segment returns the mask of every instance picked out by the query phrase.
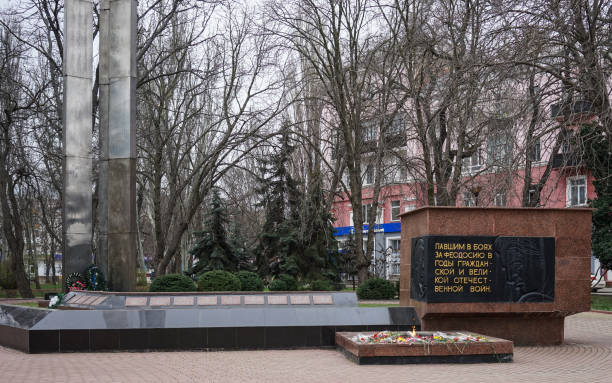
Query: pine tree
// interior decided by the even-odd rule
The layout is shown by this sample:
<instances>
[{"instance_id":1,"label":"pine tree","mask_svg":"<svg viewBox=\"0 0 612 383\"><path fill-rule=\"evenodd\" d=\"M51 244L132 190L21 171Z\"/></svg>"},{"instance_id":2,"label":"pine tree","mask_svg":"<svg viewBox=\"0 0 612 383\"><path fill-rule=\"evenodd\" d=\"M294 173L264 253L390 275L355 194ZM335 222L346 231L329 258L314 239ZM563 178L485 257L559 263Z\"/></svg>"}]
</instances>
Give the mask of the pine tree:
<instances>
[{"instance_id":1,"label":"pine tree","mask_svg":"<svg viewBox=\"0 0 612 383\"><path fill-rule=\"evenodd\" d=\"M208 216L205 222L203 231L194 233L199 240L190 251L198 263L188 272L192 275L198 275L204 272L214 270L238 271L239 259L228 240L226 228L228 223L227 218L227 211L218 189L213 189L210 204L210 208Z\"/></svg>"}]
</instances>

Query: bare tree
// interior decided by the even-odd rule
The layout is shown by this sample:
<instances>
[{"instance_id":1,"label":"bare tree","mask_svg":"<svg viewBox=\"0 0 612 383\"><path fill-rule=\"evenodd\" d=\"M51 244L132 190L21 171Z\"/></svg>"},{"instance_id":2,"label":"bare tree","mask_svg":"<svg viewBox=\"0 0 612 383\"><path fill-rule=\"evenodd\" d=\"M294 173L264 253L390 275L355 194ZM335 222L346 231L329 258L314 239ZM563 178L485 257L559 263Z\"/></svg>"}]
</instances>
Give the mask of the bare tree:
<instances>
[{"instance_id":1,"label":"bare tree","mask_svg":"<svg viewBox=\"0 0 612 383\"><path fill-rule=\"evenodd\" d=\"M527 66L541 74L554 78L558 83L555 93L556 102L555 117L568 127L588 123L597 125L596 132L605 136L612 149L612 110L610 106L610 82L612 70L612 56L610 48L612 39L612 7L609 2L596 0L583 1L565 0L557 2L509 2L499 6L507 18L511 18L521 33L515 38L508 40L509 50L517 53L508 59L515 64ZM584 115L597 117L596 121L583 119Z\"/></svg>"},{"instance_id":2,"label":"bare tree","mask_svg":"<svg viewBox=\"0 0 612 383\"><path fill-rule=\"evenodd\" d=\"M33 297L28 277L24 268L24 221L22 215L23 211L28 208L25 198L25 192L28 188L27 181L30 175L30 168L25 155L28 128L25 122L38 94L30 92L25 85L26 79L23 72L23 60L25 53L25 48L13 35L20 33L15 25L10 33L6 26L0 26L0 180L0 205L2 212L2 230L7 243L10 254L10 265L16 279L18 289L22 297ZM6 24L11 25L9 20Z\"/></svg>"},{"instance_id":3,"label":"bare tree","mask_svg":"<svg viewBox=\"0 0 612 383\"><path fill-rule=\"evenodd\" d=\"M333 144L335 162L326 164L333 173L332 185L341 184L352 207L356 243L362 243L363 234L360 229L364 223L369 223L366 248L356 247L360 282L366 280L373 250L374 226L384 171L388 131L405 100L397 97L393 87L393 79L399 75L394 42L382 31L375 31L381 24L377 18L379 7L364 1L291 1L287 2L271 2L268 7L268 16L276 23L272 32L289 43L303 64L304 80L316 85L319 95L305 94L307 99L322 103L321 122L328 132L328 139ZM364 174L372 179L372 202L364 218L362 186ZM348 176L348 183L341 180L344 168Z\"/></svg>"},{"instance_id":4,"label":"bare tree","mask_svg":"<svg viewBox=\"0 0 612 383\"><path fill-rule=\"evenodd\" d=\"M144 192L155 244L153 259L157 275L162 275L171 270L175 270L180 261L181 244L188 229L202 206L204 199L213 186L246 155L266 137L258 138L262 128L281 111L280 85L268 71L273 65L271 47L267 38L248 17L248 9L240 7L228 6L215 10L225 21L217 25L221 33L209 35L202 41L202 51L189 52L185 47L182 41L202 32L193 28L212 28L212 24L199 25L192 20L181 16L172 20L168 36L151 45L142 65L146 67L149 80L140 87L139 130L141 157L140 186ZM168 56L163 66L156 62L158 56ZM209 21L210 15L199 15Z\"/></svg>"}]
</instances>

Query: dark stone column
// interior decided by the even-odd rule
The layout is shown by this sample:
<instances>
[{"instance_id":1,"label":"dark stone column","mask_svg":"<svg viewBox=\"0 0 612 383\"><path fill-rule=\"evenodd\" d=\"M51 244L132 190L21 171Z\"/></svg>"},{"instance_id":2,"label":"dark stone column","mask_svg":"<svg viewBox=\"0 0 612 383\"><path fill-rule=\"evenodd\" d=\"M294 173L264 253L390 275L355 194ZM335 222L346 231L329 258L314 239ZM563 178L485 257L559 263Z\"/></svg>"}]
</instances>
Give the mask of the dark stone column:
<instances>
[{"instance_id":1,"label":"dark stone column","mask_svg":"<svg viewBox=\"0 0 612 383\"><path fill-rule=\"evenodd\" d=\"M100 229L98 250L99 257L98 262L107 276L109 288L115 291L129 291L134 289L136 272L136 206L135 201L136 177L135 127L136 49L136 0L106 0L101 3L100 28L100 151L99 218L98 224Z\"/></svg>"}]
</instances>

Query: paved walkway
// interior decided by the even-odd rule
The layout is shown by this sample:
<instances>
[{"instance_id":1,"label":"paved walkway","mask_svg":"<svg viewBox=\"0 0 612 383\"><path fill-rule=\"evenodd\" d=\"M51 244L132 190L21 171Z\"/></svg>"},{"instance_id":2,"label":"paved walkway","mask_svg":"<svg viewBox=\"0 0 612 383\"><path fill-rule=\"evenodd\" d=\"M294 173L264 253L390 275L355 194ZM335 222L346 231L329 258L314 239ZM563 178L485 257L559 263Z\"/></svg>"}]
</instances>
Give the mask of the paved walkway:
<instances>
[{"instance_id":1,"label":"paved walkway","mask_svg":"<svg viewBox=\"0 0 612 383\"><path fill-rule=\"evenodd\" d=\"M143 382L332 382L463 382L612 382L612 315L589 312L566 318L566 341L564 345L552 347L515 347L514 363L504 364L452 365L357 366L344 358L339 352L332 350L285 350L263 351L195 352L105 353L27 355L17 351L0 347L0 382Z\"/></svg>"}]
</instances>

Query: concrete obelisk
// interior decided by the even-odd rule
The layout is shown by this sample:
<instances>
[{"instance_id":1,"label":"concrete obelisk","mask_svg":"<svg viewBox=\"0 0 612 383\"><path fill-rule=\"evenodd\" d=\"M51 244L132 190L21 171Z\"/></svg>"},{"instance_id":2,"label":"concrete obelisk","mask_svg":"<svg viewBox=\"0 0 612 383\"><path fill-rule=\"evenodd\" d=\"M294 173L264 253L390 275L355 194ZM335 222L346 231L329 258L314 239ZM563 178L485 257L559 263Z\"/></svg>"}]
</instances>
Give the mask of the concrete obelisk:
<instances>
[{"instance_id":1,"label":"concrete obelisk","mask_svg":"<svg viewBox=\"0 0 612 383\"><path fill-rule=\"evenodd\" d=\"M134 289L136 274L136 167L135 124L135 93L137 77L136 68L136 0L102 0L100 8L100 52L99 56L100 128L99 198L98 214L99 236L97 262L108 277L109 288L114 291L129 291Z\"/></svg>"},{"instance_id":2,"label":"concrete obelisk","mask_svg":"<svg viewBox=\"0 0 612 383\"><path fill-rule=\"evenodd\" d=\"M96 262L107 277L109 289L117 291L133 290L135 283L136 247L136 222L135 189L136 182L135 137L136 35L136 0L103 0L100 4L100 43L99 66L100 143L101 149L99 169L99 242ZM93 0L65 0L64 84L64 210L64 275L83 271L91 263L92 245L92 184L91 180L92 164L92 95L93 61L92 46Z\"/></svg>"},{"instance_id":3,"label":"concrete obelisk","mask_svg":"<svg viewBox=\"0 0 612 383\"><path fill-rule=\"evenodd\" d=\"M92 43L93 8L92 0L66 0L65 5L63 74L64 78L63 120L64 124L63 144L64 148L63 217L63 236L64 240L63 273L65 277L74 272L83 272L91 262L92 246L92 184L91 180L92 164L91 144L92 140Z\"/></svg>"}]
</instances>

